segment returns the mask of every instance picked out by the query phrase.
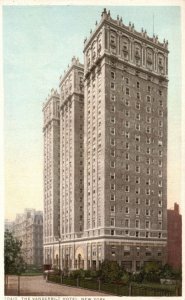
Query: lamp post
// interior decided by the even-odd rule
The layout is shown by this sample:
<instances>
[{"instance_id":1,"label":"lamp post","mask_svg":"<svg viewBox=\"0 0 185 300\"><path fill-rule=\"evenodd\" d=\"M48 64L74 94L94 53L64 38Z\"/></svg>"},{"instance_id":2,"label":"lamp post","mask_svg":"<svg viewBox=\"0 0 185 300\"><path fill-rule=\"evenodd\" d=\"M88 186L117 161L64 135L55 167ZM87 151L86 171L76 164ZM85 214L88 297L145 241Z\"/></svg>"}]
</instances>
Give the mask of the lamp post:
<instances>
[{"instance_id":1,"label":"lamp post","mask_svg":"<svg viewBox=\"0 0 185 300\"><path fill-rule=\"evenodd\" d=\"M61 267L60 262L61 264L60 257L60 251L61 239L60 234L56 237L55 237L59 244L59 253L58 260L59 266L58 267L60 275L61 273L61 269L60 265Z\"/></svg>"},{"instance_id":2,"label":"lamp post","mask_svg":"<svg viewBox=\"0 0 185 300\"><path fill-rule=\"evenodd\" d=\"M60 235L58 239L59 243L59 272L61 276L61 270L60 257L60 248L61 240Z\"/></svg>"}]
</instances>

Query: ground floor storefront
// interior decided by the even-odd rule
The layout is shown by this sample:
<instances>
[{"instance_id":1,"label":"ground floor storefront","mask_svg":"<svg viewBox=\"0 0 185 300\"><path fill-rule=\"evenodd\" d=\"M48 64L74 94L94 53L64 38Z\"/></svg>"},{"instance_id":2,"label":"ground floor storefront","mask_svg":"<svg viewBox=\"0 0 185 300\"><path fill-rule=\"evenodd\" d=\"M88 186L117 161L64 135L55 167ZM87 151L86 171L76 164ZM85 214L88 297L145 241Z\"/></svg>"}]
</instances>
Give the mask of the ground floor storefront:
<instances>
[{"instance_id":1,"label":"ground floor storefront","mask_svg":"<svg viewBox=\"0 0 185 300\"><path fill-rule=\"evenodd\" d=\"M61 243L45 244L44 247L44 264L64 270L75 270L82 269L89 270L87 269L96 270L100 269L101 265L104 260L117 261L121 267L122 266L124 270L131 272L139 271L144 264L151 261L157 261L161 264L166 264L166 241L130 241L132 240L125 241L113 239L106 240L102 240L98 240L70 242Z\"/></svg>"}]
</instances>

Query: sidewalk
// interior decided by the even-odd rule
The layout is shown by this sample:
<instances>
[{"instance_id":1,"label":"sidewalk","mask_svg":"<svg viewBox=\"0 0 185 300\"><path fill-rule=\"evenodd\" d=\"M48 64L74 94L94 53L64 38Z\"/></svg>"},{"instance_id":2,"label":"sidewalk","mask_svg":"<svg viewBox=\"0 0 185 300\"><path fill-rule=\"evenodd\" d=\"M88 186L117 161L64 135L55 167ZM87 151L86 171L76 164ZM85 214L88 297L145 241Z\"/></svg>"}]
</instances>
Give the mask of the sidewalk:
<instances>
[{"instance_id":1,"label":"sidewalk","mask_svg":"<svg viewBox=\"0 0 185 300\"><path fill-rule=\"evenodd\" d=\"M71 287L71 286L60 285L53 283L48 283L44 278L43 280L43 276L21 276L20 279L20 296L103 296L110 296L107 294L96 291L93 291L80 288ZM17 294L18 280L17 276L9 276L9 280L8 289L6 293L7 296L11 295L12 296L16 296Z\"/></svg>"}]
</instances>

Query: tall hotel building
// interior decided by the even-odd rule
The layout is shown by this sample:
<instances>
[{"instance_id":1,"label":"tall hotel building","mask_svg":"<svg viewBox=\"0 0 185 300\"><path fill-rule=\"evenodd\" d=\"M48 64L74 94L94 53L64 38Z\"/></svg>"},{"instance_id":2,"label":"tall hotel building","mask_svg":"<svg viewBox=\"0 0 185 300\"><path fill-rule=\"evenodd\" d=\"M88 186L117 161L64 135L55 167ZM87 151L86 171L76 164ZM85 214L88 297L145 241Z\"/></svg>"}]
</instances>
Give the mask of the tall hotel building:
<instances>
[{"instance_id":1,"label":"tall hotel building","mask_svg":"<svg viewBox=\"0 0 185 300\"><path fill-rule=\"evenodd\" d=\"M132 24L126 27L118 16L116 21L111 18L110 13L104 10L102 14L101 20L84 44L84 73L82 65L78 66L78 71L75 61L60 83L60 227L59 242L51 243L53 261L59 256L60 268L78 269L99 268L103 259L115 260L126 269L132 271L138 270L145 262L154 260L165 264L166 258L167 218L167 102L168 42L159 43L157 36L149 37L145 31L137 32ZM81 146L81 135L84 142L84 150ZM84 81L84 92L81 86ZM82 176L84 171L84 187ZM83 107L83 94L84 96L84 111ZM47 215L44 222L47 224ZM78 90L75 90L75 82Z\"/></svg>"},{"instance_id":2,"label":"tall hotel building","mask_svg":"<svg viewBox=\"0 0 185 300\"><path fill-rule=\"evenodd\" d=\"M53 255L53 247L50 245L54 245L57 236L60 229L60 124L59 105L60 101L59 99L59 95L56 90L52 89L45 102L43 106L44 124L43 128L44 142L44 207L44 219L43 232L44 254L44 259L46 264L52 263L57 259Z\"/></svg>"}]
</instances>

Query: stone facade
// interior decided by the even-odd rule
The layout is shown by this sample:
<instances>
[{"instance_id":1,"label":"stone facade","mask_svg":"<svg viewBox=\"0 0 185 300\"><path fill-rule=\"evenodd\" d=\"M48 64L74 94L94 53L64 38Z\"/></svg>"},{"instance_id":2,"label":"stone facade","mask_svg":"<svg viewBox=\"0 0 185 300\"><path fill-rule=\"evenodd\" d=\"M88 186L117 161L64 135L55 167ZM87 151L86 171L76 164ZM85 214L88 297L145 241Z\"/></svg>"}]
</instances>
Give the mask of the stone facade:
<instances>
[{"instance_id":1,"label":"stone facade","mask_svg":"<svg viewBox=\"0 0 185 300\"><path fill-rule=\"evenodd\" d=\"M16 238L21 241L22 241L22 246L21 248L23 257L25 262L29 265L33 265L42 266L43 262L43 213L40 211L36 211L33 209L25 209L24 213L22 214L17 214L14 222L13 229L13 233Z\"/></svg>"},{"instance_id":2,"label":"stone facade","mask_svg":"<svg viewBox=\"0 0 185 300\"><path fill-rule=\"evenodd\" d=\"M73 73L77 67L74 59L72 66L61 80L60 89L61 96L60 111L60 120L64 120L60 126L61 146L60 157L64 161L60 163L60 239L52 253L53 257L59 257L60 267L72 269L81 268L98 268L104 259L116 260L127 269L133 271L137 270L147 261L155 260L165 263L166 259L167 219L167 126L168 46L167 42L160 43L156 35L152 38L148 37L146 31L139 32L135 31L133 23L126 26L122 23L122 19L113 20L108 12L104 9L100 22L88 40L84 40L84 117L84 129L74 131L75 115L79 113L79 108L74 109L75 97L80 97L83 104L83 88L76 93L74 92ZM79 141L75 146L74 141L78 141L81 134L84 140L84 153L79 160L84 157L80 166L75 165L74 158L80 154ZM81 194L82 173L72 176L84 163L84 189ZM71 182L68 162L69 144L70 140L74 151L71 157ZM69 123L71 118L71 136L69 137ZM82 80L77 77L78 88ZM77 124L83 128L83 124L79 120ZM83 65L79 77L83 76ZM76 194L72 193L76 185ZM66 175L69 182L64 181ZM78 197L74 196L80 192Z\"/></svg>"}]
</instances>

